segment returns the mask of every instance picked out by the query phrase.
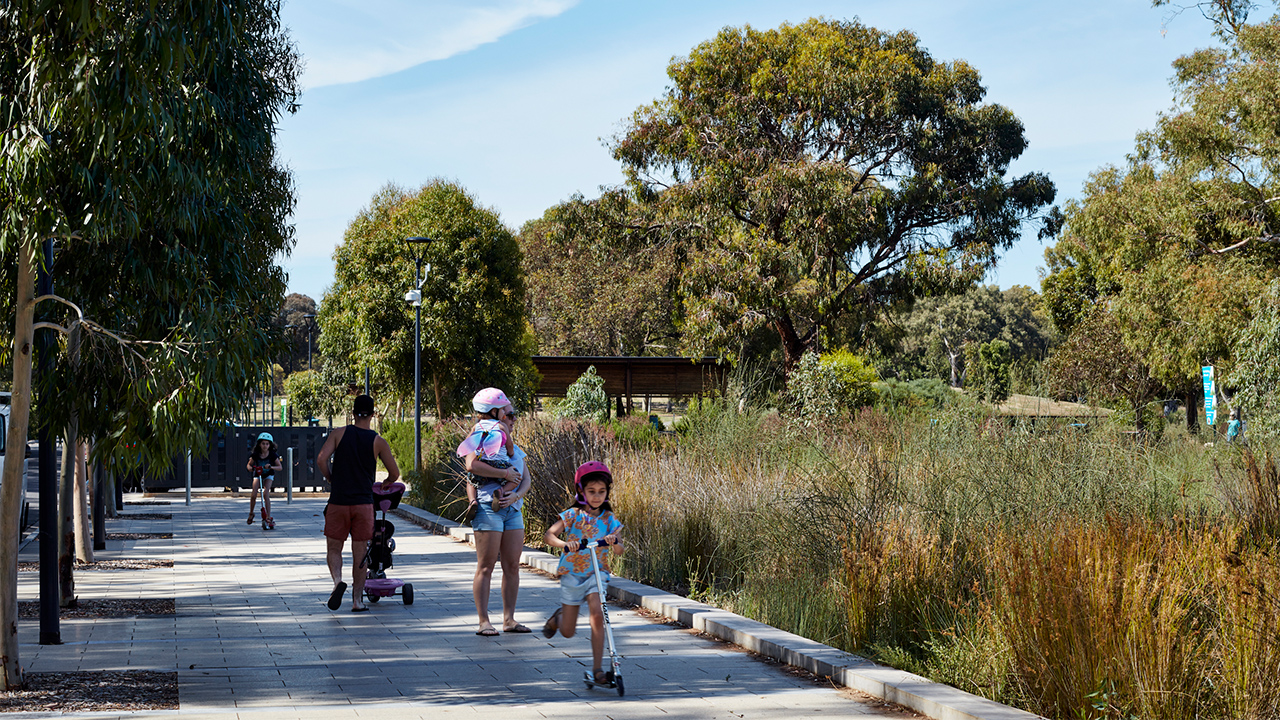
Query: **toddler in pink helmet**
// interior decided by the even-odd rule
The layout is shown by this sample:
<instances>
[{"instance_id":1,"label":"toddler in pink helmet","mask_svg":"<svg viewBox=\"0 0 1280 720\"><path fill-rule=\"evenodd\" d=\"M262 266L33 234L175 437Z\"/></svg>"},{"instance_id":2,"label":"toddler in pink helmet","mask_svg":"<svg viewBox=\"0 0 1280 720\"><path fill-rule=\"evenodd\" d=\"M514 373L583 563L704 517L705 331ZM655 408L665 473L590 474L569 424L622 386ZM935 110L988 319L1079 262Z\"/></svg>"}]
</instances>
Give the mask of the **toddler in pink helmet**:
<instances>
[{"instance_id":1,"label":"toddler in pink helmet","mask_svg":"<svg viewBox=\"0 0 1280 720\"><path fill-rule=\"evenodd\" d=\"M459 445L456 452L461 458L473 453L481 460L495 469L502 470L513 467L512 458L515 453L514 442L503 423L504 416L515 417L515 410L510 410L512 403L502 390L490 387L479 391L473 398L473 408L480 415L470 434ZM500 499L518 485L517 481L502 482L492 493L493 510L498 510ZM471 475L467 491L469 500L475 503L478 486L492 481L488 478L481 478Z\"/></svg>"}]
</instances>

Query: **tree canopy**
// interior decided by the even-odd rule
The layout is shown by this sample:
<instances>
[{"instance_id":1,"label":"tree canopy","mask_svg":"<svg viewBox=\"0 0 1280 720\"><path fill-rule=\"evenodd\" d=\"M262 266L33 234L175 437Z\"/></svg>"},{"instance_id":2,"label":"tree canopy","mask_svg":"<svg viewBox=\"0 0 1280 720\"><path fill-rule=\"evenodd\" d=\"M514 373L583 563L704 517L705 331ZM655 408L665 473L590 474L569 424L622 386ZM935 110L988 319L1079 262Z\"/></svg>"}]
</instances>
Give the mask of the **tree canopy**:
<instances>
[{"instance_id":1,"label":"tree canopy","mask_svg":"<svg viewBox=\"0 0 1280 720\"><path fill-rule=\"evenodd\" d=\"M954 388L966 385L965 345L1000 340L1008 345L1011 361L1042 360L1056 338L1049 319L1042 309L1039 295L1026 286L1015 286L1003 291L992 285L975 287L963 293L924 298L891 314L886 333L888 346L878 364L884 372L906 380L928 377L947 379Z\"/></svg>"},{"instance_id":2,"label":"tree canopy","mask_svg":"<svg viewBox=\"0 0 1280 720\"><path fill-rule=\"evenodd\" d=\"M1047 307L1059 330L1069 334L1101 311L1112 317L1115 334L1157 383L1185 396L1191 425L1200 396L1199 366L1212 363L1228 373L1234 365L1241 331L1254 313L1253 302L1280 266L1280 242L1274 205L1280 193L1276 170L1280 168L1280 113L1274 104L1274 89L1280 86L1280 20L1273 18L1251 25L1245 23L1247 4L1225 0L1200 4L1225 46L1200 50L1176 60L1173 82L1179 105L1161 117L1155 130L1139 134L1136 148L1124 168L1106 167L1092 175L1079 202L1067 204L1063 237L1045 253L1050 272L1042 284Z\"/></svg>"},{"instance_id":3,"label":"tree canopy","mask_svg":"<svg viewBox=\"0 0 1280 720\"><path fill-rule=\"evenodd\" d=\"M577 196L548 210L542 218L526 223L519 235L529 290L529 312L542 354L579 355L672 355L679 345L677 252L672 243L647 243L635 238L643 235L642 228L610 221L614 217L632 218L639 211L624 192L614 191L593 202Z\"/></svg>"},{"instance_id":4,"label":"tree canopy","mask_svg":"<svg viewBox=\"0 0 1280 720\"><path fill-rule=\"evenodd\" d=\"M653 241L682 242L681 291L685 345L694 352L717 350L729 354L754 329L767 325L778 335L788 366L824 340L835 346L855 335L890 301L932 290L965 286L981 278L1003 251L1020 238L1025 223L1053 201L1054 185L1041 173L1006 179L1007 166L1027 148L1021 124L1008 108L985 102L979 73L965 62L936 61L909 31L890 34L850 21L812 20L775 29L728 28L669 65L672 86L659 100L636 111L613 144L613 155L624 164L633 197L651 208L651 224L665 228Z\"/></svg>"},{"instance_id":5,"label":"tree canopy","mask_svg":"<svg viewBox=\"0 0 1280 720\"><path fill-rule=\"evenodd\" d=\"M13 405L8 437L11 448L24 445L28 430L37 248L55 238L56 287L79 311L58 304L44 319L85 338L79 364L62 358L56 397L47 384L41 394L41 421L57 427L77 413L81 427L99 437L94 452L138 461L165 462L206 432L209 419L229 417L264 370L276 341L270 323L283 294L284 276L272 259L292 248L292 182L275 157L274 130L281 113L296 108L298 57L279 21L279 2L243 0L220 4L158 1L149 3L14 0L0 14L0 244L13 316ZM1 690L21 684L13 581L0 596ZM16 573L18 463L8 463L5 474L0 530L0 572Z\"/></svg>"},{"instance_id":6,"label":"tree canopy","mask_svg":"<svg viewBox=\"0 0 1280 720\"><path fill-rule=\"evenodd\" d=\"M415 311L403 298L415 284L415 252L429 268L422 286L422 385L425 393L434 393L438 411L446 416L468 407L473 392L494 385L527 402L538 382L531 358L534 342L528 328L524 278L519 244L493 211L483 208L461 186L437 179L412 192L390 185L382 188L349 226L334 256L336 281L322 299L319 320L324 330L319 343L327 377L353 379L367 367L374 382L400 395L413 393ZM408 237L427 237L428 243L410 244Z\"/></svg>"}]
</instances>

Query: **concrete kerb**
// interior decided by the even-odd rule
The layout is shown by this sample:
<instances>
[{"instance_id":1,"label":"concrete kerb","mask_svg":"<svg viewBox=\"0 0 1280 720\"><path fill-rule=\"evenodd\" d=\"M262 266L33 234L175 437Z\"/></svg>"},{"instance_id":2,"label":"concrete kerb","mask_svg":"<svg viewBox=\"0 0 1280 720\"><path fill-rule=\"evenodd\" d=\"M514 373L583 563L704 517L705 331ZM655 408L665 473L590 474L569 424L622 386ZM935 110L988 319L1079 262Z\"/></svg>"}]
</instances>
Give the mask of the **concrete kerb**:
<instances>
[{"instance_id":1,"label":"concrete kerb","mask_svg":"<svg viewBox=\"0 0 1280 720\"><path fill-rule=\"evenodd\" d=\"M1040 717L911 673L876 664L864 658L726 611L626 579L613 578L608 593L615 600L642 607L685 624L692 628L766 656L831 679L836 683L903 706L937 720L1033 720ZM395 512L402 517L432 531L466 542L474 542L473 531L454 522L414 507L402 505ZM526 547L521 558L523 564L553 574L560 560L545 552Z\"/></svg>"}]
</instances>

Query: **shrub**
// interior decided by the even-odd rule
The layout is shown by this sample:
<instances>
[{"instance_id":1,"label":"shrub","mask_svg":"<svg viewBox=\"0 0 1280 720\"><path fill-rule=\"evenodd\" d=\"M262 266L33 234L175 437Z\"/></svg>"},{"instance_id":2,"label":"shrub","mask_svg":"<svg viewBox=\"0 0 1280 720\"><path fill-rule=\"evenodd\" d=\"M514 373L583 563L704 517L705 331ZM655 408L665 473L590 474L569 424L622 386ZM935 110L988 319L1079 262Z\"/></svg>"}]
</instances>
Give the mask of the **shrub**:
<instances>
[{"instance_id":1,"label":"shrub","mask_svg":"<svg viewBox=\"0 0 1280 720\"><path fill-rule=\"evenodd\" d=\"M598 375L594 366L590 366L567 390L565 399L557 404L555 409L556 417L570 419L579 419L602 423L607 422L609 415L609 398L604 389L604 380Z\"/></svg>"},{"instance_id":2,"label":"shrub","mask_svg":"<svg viewBox=\"0 0 1280 720\"><path fill-rule=\"evenodd\" d=\"M620 446L629 449L637 449L656 446L660 443L662 435L659 427L654 425L651 421L641 416L633 415L610 421L605 427L607 437Z\"/></svg>"},{"instance_id":3,"label":"shrub","mask_svg":"<svg viewBox=\"0 0 1280 720\"><path fill-rule=\"evenodd\" d=\"M804 355L788 377L788 393L793 411L797 417L808 424L820 423L827 419L849 414L851 410L872 404L876 398L874 383L879 379L876 372L866 359L844 350L820 356L811 352Z\"/></svg>"},{"instance_id":4,"label":"shrub","mask_svg":"<svg viewBox=\"0 0 1280 720\"><path fill-rule=\"evenodd\" d=\"M906 382L890 379L876 385L877 399L877 406L887 409L913 410L918 409L940 409L950 406L960 398L959 394L943 381L935 378L923 378Z\"/></svg>"},{"instance_id":5,"label":"shrub","mask_svg":"<svg viewBox=\"0 0 1280 720\"><path fill-rule=\"evenodd\" d=\"M289 413L291 422L295 419L305 422L313 418L328 417L338 413L342 397L335 388L325 383L320 373L308 370L292 374L285 382L285 390L289 399Z\"/></svg>"},{"instance_id":6,"label":"shrub","mask_svg":"<svg viewBox=\"0 0 1280 720\"><path fill-rule=\"evenodd\" d=\"M1002 340L997 339L983 344L969 343L965 349L967 371L964 384L978 399L994 404L1002 403L1009 398L1011 383L1011 352L1009 344Z\"/></svg>"}]
</instances>

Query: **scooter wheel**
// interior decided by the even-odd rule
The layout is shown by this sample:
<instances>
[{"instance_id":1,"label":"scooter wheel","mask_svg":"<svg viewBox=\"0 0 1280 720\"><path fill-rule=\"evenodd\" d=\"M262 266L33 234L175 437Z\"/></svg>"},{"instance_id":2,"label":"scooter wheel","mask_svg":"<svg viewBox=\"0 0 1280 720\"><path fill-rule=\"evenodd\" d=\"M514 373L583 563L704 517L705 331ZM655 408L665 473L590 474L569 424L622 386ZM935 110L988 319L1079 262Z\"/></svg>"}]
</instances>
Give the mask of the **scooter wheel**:
<instances>
[{"instance_id":1,"label":"scooter wheel","mask_svg":"<svg viewBox=\"0 0 1280 720\"><path fill-rule=\"evenodd\" d=\"M377 604L380 601L381 597L377 595L367 593L367 600L371 603Z\"/></svg>"},{"instance_id":2,"label":"scooter wheel","mask_svg":"<svg viewBox=\"0 0 1280 720\"><path fill-rule=\"evenodd\" d=\"M413 588L412 584L406 584L402 586L402 598L405 606L412 605L414 600Z\"/></svg>"},{"instance_id":3,"label":"scooter wheel","mask_svg":"<svg viewBox=\"0 0 1280 720\"><path fill-rule=\"evenodd\" d=\"M620 676L615 676L614 681L616 685L616 689L619 696L623 696L625 693L624 685L622 677Z\"/></svg>"}]
</instances>

